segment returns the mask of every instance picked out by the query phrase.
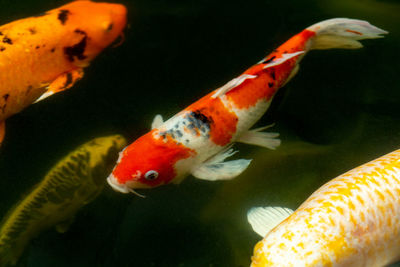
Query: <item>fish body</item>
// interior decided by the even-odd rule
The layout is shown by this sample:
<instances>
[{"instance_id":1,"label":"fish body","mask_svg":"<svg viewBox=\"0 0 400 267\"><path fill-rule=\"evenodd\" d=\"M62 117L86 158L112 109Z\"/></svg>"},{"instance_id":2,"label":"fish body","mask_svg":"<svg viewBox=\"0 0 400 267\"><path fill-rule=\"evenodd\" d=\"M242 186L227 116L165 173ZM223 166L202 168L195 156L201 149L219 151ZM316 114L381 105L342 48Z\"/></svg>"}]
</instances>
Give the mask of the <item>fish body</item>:
<instances>
[{"instance_id":1,"label":"fish body","mask_svg":"<svg viewBox=\"0 0 400 267\"><path fill-rule=\"evenodd\" d=\"M287 83L298 72L298 64L307 51L314 49L343 48L358 48L362 46L357 40L380 37L386 32L375 27L364 21L345 19L332 19L311 26L290 39L257 64L248 69L241 75L197 101L165 122L158 114L153 122L153 129L128 146L121 154L118 163L112 173L108 178L108 182L114 189L123 193L133 192L137 188L150 188L164 184L179 182L189 174L201 179L210 180L224 180L234 178L247 168L251 160L242 159L230 161L223 161L235 153L230 147L235 142L240 142L257 145L273 149L280 145L277 133L260 132L267 127L249 130L267 110L277 90Z\"/></svg>"},{"instance_id":2,"label":"fish body","mask_svg":"<svg viewBox=\"0 0 400 267\"><path fill-rule=\"evenodd\" d=\"M272 229L266 231L264 239L255 246L251 267L272 266L350 266L361 266L365 267L374 266L385 266L400 259L400 149L352 170L328 182L316 191L292 214L287 217L278 215L286 213L278 208L254 208L249 213L249 220L253 227L258 233L262 233L263 225ZM275 225L268 223L282 216L283 221Z\"/></svg>"},{"instance_id":3,"label":"fish body","mask_svg":"<svg viewBox=\"0 0 400 267\"><path fill-rule=\"evenodd\" d=\"M105 184L104 179L111 170L117 159L119 150L123 148L126 144L126 140L120 135L115 135L93 139L89 142L82 145L59 161L46 175L42 181L23 199L14 206L3 219L0 228L0 266L14 265L30 240L36 236L42 231L53 226L60 232L65 232L67 228L72 221L74 215L80 208L93 200L102 190Z\"/></svg>"},{"instance_id":4,"label":"fish body","mask_svg":"<svg viewBox=\"0 0 400 267\"><path fill-rule=\"evenodd\" d=\"M19 20L0 26L0 142L3 138L5 130L4 121L10 116L19 112L34 102L71 87L76 81L83 77L83 69L105 48L121 35L126 23L126 8L121 4L98 3L82 0L70 3L39 15Z\"/></svg>"}]
</instances>

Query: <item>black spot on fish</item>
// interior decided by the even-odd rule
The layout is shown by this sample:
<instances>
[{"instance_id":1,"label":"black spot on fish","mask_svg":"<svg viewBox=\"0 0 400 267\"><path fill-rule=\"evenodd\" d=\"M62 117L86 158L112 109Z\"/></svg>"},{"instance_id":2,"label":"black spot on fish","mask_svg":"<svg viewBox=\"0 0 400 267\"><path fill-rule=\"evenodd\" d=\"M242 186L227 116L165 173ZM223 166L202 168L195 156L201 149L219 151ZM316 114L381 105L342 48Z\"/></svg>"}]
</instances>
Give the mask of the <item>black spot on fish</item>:
<instances>
[{"instance_id":1,"label":"black spot on fish","mask_svg":"<svg viewBox=\"0 0 400 267\"><path fill-rule=\"evenodd\" d=\"M4 35L0 30L0 36Z\"/></svg>"},{"instance_id":2,"label":"black spot on fish","mask_svg":"<svg viewBox=\"0 0 400 267\"><path fill-rule=\"evenodd\" d=\"M273 80L276 80L275 72L271 72L271 76Z\"/></svg>"},{"instance_id":3,"label":"black spot on fish","mask_svg":"<svg viewBox=\"0 0 400 267\"><path fill-rule=\"evenodd\" d=\"M2 98L4 99L4 103L0 108L3 114L5 111L5 109L7 105L7 101L9 97L9 94L4 94Z\"/></svg>"},{"instance_id":4,"label":"black spot on fish","mask_svg":"<svg viewBox=\"0 0 400 267\"><path fill-rule=\"evenodd\" d=\"M28 29L31 34L33 35L37 33L36 29L33 27Z\"/></svg>"},{"instance_id":5,"label":"black spot on fish","mask_svg":"<svg viewBox=\"0 0 400 267\"><path fill-rule=\"evenodd\" d=\"M268 85L271 89L272 88L274 84L270 82L269 81Z\"/></svg>"},{"instance_id":6,"label":"black spot on fish","mask_svg":"<svg viewBox=\"0 0 400 267\"><path fill-rule=\"evenodd\" d=\"M182 137L183 135L181 131L179 130L177 130L176 133L179 137Z\"/></svg>"},{"instance_id":7,"label":"black spot on fish","mask_svg":"<svg viewBox=\"0 0 400 267\"><path fill-rule=\"evenodd\" d=\"M68 72L66 75L66 80L64 86L64 88L67 88L73 81L72 73Z\"/></svg>"},{"instance_id":8,"label":"black spot on fish","mask_svg":"<svg viewBox=\"0 0 400 267\"><path fill-rule=\"evenodd\" d=\"M67 57L68 60L72 62L76 58L80 60L82 60L86 58L85 54L84 56L83 54L85 50L87 42L87 38L86 33L85 35L81 40L81 41L76 44L72 46L66 47L64 47L64 53Z\"/></svg>"},{"instance_id":9,"label":"black spot on fish","mask_svg":"<svg viewBox=\"0 0 400 267\"><path fill-rule=\"evenodd\" d=\"M53 53L55 52L55 48L54 47L50 50L52 54Z\"/></svg>"},{"instance_id":10,"label":"black spot on fish","mask_svg":"<svg viewBox=\"0 0 400 267\"><path fill-rule=\"evenodd\" d=\"M74 32L80 34L87 36L87 33L84 31L79 29L75 29Z\"/></svg>"},{"instance_id":11,"label":"black spot on fish","mask_svg":"<svg viewBox=\"0 0 400 267\"><path fill-rule=\"evenodd\" d=\"M38 49L41 47L39 46L34 47L37 49Z\"/></svg>"},{"instance_id":12,"label":"black spot on fish","mask_svg":"<svg viewBox=\"0 0 400 267\"><path fill-rule=\"evenodd\" d=\"M11 39L6 36L4 36L2 41L4 42L2 43L6 43L12 45L13 43Z\"/></svg>"},{"instance_id":13,"label":"black spot on fish","mask_svg":"<svg viewBox=\"0 0 400 267\"><path fill-rule=\"evenodd\" d=\"M106 30L108 31L112 30L113 26L113 23L110 23L107 28Z\"/></svg>"},{"instance_id":14,"label":"black spot on fish","mask_svg":"<svg viewBox=\"0 0 400 267\"><path fill-rule=\"evenodd\" d=\"M0 46L0 52L4 51L6 48L4 46Z\"/></svg>"},{"instance_id":15,"label":"black spot on fish","mask_svg":"<svg viewBox=\"0 0 400 267\"><path fill-rule=\"evenodd\" d=\"M160 136L164 139L166 138L166 134L167 133L163 132L159 134L161 135Z\"/></svg>"},{"instance_id":16,"label":"black spot on fish","mask_svg":"<svg viewBox=\"0 0 400 267\"><path fill-rule=\"evenodd\" d=\"M202 111L197 110L192 112L192 116L197 120L201 121L202 123L209 124L213 122L212 120L213 119L206 116L202 113L200 112Z\"/></svg>"},{"instance_id":17,"label":"black spot on fish","mask_svg":"<svg viewBox=\"0 0 400 267\"><path fill-rule=\"evenodd\" d=\"M276 57L277 56L272 56L272 57L262 62L262 64L267 64L273 61Z\"/></svg>"},{"instance_id":18,"label":"black spot on fish","mask_svg":"<svg viewBox=\"0 0 400 267\"><path fill-rule=\"evenodd\" d=\"M59 19L61 23L63 26L68 19L68 15L70 14L70 11L65 9L63 9L59 11L58 16L58 21Z\"/></svg>"},{"instance_id":19,"label":"black spot on fish","mask_svg":"<svg viewBox=\"0 0 400 267\"><path fill-rule=\"evenodd\" d=\"M30 84L27 88L26 92L25 93L27 96L33 88L32 84L31 86Z\"/></svg>"},{"instance_id":20,"label":"black spot on fish","mask_svg":"<svg viewBox=\"0 0 400 267\"><path fill-rule=\"evenodd\" d=\"M207 136L210 130L211 126L210 126L213 122L212 118L205 115L199 110L195 110L197 111L190 112L186 115L185 119L188 123L186 127L190 130L193 135L198 136L199 134L204 137L208 137Z\"/></svg>"}]
</instances>

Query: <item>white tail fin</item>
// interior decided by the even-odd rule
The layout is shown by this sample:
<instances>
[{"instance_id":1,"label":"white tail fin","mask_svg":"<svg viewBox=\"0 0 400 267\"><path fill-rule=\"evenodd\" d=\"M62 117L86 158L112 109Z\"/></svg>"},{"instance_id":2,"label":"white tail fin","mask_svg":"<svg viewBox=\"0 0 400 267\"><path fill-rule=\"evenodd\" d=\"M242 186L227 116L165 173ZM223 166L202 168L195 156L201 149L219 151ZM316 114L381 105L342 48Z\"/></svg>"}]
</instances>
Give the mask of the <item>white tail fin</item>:
<instances>
[{"instance_id":1,"label":"white tail fin","mask_svg":"<svg viewBox=\"0 0 400 267\"><path fill-rule=\"evenodd\" d=\"M378 28L365 21L353 19L341 18L336 18L323 21L313 25L306 29L316 32L316 36L313 38L310 49L328 49L335 48L354 49L361 48L362 44L358 40L368 39L383 38L382 34L387 34L388 32Z\"/></svg>"}]
</instances>

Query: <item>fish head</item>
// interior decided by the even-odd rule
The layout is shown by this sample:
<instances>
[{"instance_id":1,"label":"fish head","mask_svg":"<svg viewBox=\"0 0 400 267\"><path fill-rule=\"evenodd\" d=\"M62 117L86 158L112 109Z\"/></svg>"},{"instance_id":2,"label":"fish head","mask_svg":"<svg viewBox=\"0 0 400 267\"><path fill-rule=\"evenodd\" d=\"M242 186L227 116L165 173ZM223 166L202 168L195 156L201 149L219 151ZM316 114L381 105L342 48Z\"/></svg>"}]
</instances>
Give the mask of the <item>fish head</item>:
<instances>
[{"instance_id":1,"label":"fish head","mask_svg":"<svg viewBox=\"0 0 400 267\"><path fill-rule=\"evenodd\" d=\"M80 67L86 67L92 59L98 55L101 51L115 41L119 36L123 37L123 31L127 22L127 10L124 5L111 3L98 3L90 1L80 0L82 1L75 1L56 10L59 20L61 16L65 28L72 33L66 41L68 45L64 47L64 51L68 59L76 65Z\"/></svg>"},{"instance_id":2,"label":"fish head","mask_svg":"<svg viewBox=\"0 0 400 267\"><path fill-rule=\"evenodd\" d=\"M107 176L114 166L116 161L118 157L119 151L124 148L127 144L127 140L121 135L117 134L118 135L112 135L100 137L94 139L87 143L84 148L90 156L90 162L89 164L92 171L90 172L92 173L91 177L95 185L104 185L104 177Z\"/></svg>"},{"instance_id":3,"label":"fish head","mask_svg":"<svg viewBox=\"0 0 400 267\"><path fill-rule=\"evenodd\" d=\"M152 131L138 139L121 152L118 159L117 164L107 180L111 187L115 190L122 193L135 193L134 189L147 189L170 183L180 175L180 171L176 163L181 160L188 158L193 155L193 151L181 144L177 143L171 138L160 136L156 133L157 129Z\"/></svg>"}]
</instances>

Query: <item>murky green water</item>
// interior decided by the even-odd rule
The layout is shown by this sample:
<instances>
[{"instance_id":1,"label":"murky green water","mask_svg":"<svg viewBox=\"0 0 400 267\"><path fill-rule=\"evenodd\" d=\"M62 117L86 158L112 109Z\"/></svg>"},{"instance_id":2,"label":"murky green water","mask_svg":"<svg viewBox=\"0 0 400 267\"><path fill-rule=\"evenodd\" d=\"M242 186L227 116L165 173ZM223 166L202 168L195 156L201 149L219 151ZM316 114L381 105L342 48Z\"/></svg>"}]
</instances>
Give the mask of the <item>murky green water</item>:
<instances>
[{"instance_id":1,"label":"murky green water","mask_svg":"<svg viewBox=\"0 0 400 267\"><path fill-rule=\"evenodd\" d=\"M304 58L299 73L276 97L270 109L258 125L276 122L274 130L280 132L283 143L277 151L239 144L237 157L254 158L252 164L244 174L229 182L208 182L189 177L179 186L171 185L148 191L140 191L148 197L144 199L114 192L108 186L97 200L82 209L68 232L61 234L51 230L43 233L30 244L20 261L21 266L248 266L254 245L260 239L251 230L246 220L246 211L253 206L277 205L295 208L323 183L352 168L398 148L400 144L400 80L399 75L400 1L384 0L230 1L124 0L130 15L125 44L117 48L107 50L87 68L84 79L71 89L32 106L8 120L6 138L0 154L0 215L4 213L36 183L58 159L80 144L98 136L120 132L132 141L147 131L154 116L160 112L166 119L207 93L238 75L297 32L314 23L331 17L348 17L367 20L391 33L385 39L364 41L364 49L353 51L343 50L313 51ZM57 0L11 1L0 0L0 24L57 7L66 2Z\"/></svg>"}]
</instances>

